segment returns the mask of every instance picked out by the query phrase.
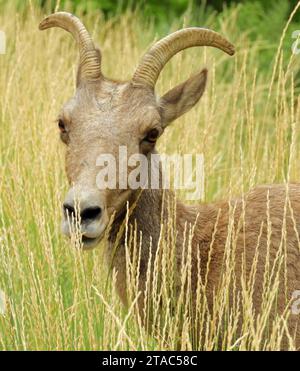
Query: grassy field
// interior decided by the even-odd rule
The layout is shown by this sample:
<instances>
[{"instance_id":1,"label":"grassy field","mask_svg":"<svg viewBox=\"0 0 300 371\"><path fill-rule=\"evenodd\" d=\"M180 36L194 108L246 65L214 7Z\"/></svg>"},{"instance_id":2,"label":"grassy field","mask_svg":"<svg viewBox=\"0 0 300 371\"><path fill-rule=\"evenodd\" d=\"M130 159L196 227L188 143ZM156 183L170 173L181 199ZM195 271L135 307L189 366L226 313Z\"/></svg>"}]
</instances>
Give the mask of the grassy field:
<instances>
[{"instance_id":1,"label":"grassy field","mask_svg":"<svg viewBox=\"0 0 300 371\"><path fill-rule=\"evenodd\" d=\"M55 120L60 107L74 92L78 53L73 39L62 30L54 29L43 33L38 31L38 25L44 14L31 1L18 13L13 2L0 5L0 28L7 33L7 52L0 57L0 289L5 293L7 304L6 313L0 316L0 349L145 350L174 349L177 343L178 324L166 306L165 314L156 321L164 324L148 335L135 316L135 291L132 292L132 305L126 309L122 307L114 288L114 274L110 272L104 259L105 241L96 249L87 253L78 252L70 242L64 239L60 232L61 206L67 187L64 171L64 148L59 139ZM167 153L203 153L205 160L205 201L209 202L244 193L256 184L285 182L300 179L300 143L299 56L292 54L291 49L282 53L282 46L289 38L292 46L291 34L282 27L282 37L276 45L250 41L246 32L242 33L236 26L240 8L231 8L222 19L210 15L204 25L219 31L235 44L237 53L233 59L215 50L194 48L179 54L167 65L158 83L158 92L162 93L203 67L209 67L209 81L207 90L199 105L171 126L159 142L159 151ZM256 321L252 315L247 285L241 297L244 312L243 337L237 335L238 308L229 309L228 293L232 272L228 263L228 275L224 275L224 283L216 295L216 312L204 323L206 305L202 306L204 343L199 349L279 349L288 314L269 319L268 304L276 295L276 285L267 288L262 315ZM97 14L84 15L83 20L103 52L103 73L112 78L127 79L131 77L139 58L157 36L154 25L141 19L139 14L129 12L107 21ZM188 319L181 329L182 349L191 349L190 326ZM270 56L268 67L261 70L258 61L266 50ZM187 17L183 25L175 22L169 31L191 24ZM187 304L183 301L178 304L177 313L184 313ZM293 337L289 337L289 348L294 349ZM263 334L267 328L269 336L265 338Z\"/></svg>"}]
</instances>

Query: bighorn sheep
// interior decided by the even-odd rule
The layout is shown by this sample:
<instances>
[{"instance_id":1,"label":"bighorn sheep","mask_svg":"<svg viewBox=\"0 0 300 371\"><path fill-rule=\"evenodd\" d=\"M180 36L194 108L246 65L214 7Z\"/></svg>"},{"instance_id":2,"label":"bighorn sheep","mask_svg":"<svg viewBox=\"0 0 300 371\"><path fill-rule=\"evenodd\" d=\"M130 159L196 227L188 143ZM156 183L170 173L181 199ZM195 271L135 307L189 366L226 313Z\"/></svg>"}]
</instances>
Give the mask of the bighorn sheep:
<instances>
[{"instance_id":1,"label":"bighorn sheep","mask_svg":"<svg viewBox=\"0 0 300 371\"><path fill-rule=\"evenodd\" d=\"M83 248L87 249L97 245L110 224L109 247L114 244L126 217L128 204L132 209L127 223L135 224L142 238L139 272L140 288L143 290L149 259L149 242L155 254L164 216L163 195L167 191L146 189L141 190L127 189L99 189L96 185L97 170L96 159L102 152L116 156L120 145L126 146L128 154L142 153L148 156L155 151L156 142L169 124L194 106L199 100L205 89L207 74L205 69L169 91L159 99L155 93L155 84L165 64L179 51L196 46L213 46L233 56L235 48L218 33L202 28L188 28L177 31L157 42L143 57L130 81L126 82L114 81L104 77L101 71L101 53L95 46L88 32L79 19L69 13L59 12L46 17L39 25L40 31L57 26L71 33L78 43L80 55L76 94L64 106L59 116L58 124L62 141L67 144L66 157L66 172L71 187L64 202L63 231L67 236L71 235L69 215L77 215L74 201L78 198ZM176 201L177 256L180 263L185 226L187 222L195 226L192 242L192 298L199 273L197 266L198 256L201 263L200 276L208 275L207 295L209 306L213 307L213 292L219 281L222 270L224 253L231 210L234 218L236 248L235 273L238 278L241 274L244 260L246 274L250 274L257 247L258 251L255 289L253 295L254 308L259 311L262 294L262 282L264 277L266 257L268 257L271 268L284 239L286 251L286 261L281 273L287 280L280 289L277 300L279 311L283 311L291 298L294 290L300 289L300 247L299 243L300 225L300 184L259 186L248 193L244 198L213 204L201 204L197 206L188 206ZM114 256L108 246L108 255L117 272L116 285L123 303L127 304L125 238L124 234L119 237L118 247ZM299 315L290 319L290 332L296 334L298 347L300 346ZM272 233L267 230L270 224ZM173 192L168 191L170 198Z\"/></svg>"}]
</instances>

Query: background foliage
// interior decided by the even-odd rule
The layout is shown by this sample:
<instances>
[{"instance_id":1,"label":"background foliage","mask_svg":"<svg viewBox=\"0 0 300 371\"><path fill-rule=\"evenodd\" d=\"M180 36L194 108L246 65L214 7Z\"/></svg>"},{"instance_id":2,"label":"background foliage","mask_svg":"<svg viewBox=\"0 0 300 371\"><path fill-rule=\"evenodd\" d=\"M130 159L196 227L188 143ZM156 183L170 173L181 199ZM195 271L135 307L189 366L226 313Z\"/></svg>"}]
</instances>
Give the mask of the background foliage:
<instances>
[{"instance_id":1,"label":"background foliage","mask_svg":"<svg viewBox=\"0 0 300 371\"><path fill-rule=\"evenodd\" d=\"M35 0L28 1L19 0L13 0L21 12L29 3L40 8L43 12L48 13L52 12L56 9L64 9L80 15L99 13L105 20L115 19L127 12L137 12L140 17L144 18L146 23L150 22L155 25L155 32L160 37L166 34L171 30L181 25L211 27L213 22L215 28L215 18L220 25L234 11L236 15L234 28L241 34L247 34L246 42L253 42L257 41L260 49L258 64L260 68L268 69L277 47L284 27L292 11L297 4L297 0L282 0L278 1L268 0L166 0L142 0L138 1L132 0ZM292 31L300 28L300 14L298 11L294 16L286 35L291 35ZM291 47L291 38L286 37L283 43L283 51L287 52ZM7 0L0 0L0 4L5 4Z\"/></svg>"}]
</instances>

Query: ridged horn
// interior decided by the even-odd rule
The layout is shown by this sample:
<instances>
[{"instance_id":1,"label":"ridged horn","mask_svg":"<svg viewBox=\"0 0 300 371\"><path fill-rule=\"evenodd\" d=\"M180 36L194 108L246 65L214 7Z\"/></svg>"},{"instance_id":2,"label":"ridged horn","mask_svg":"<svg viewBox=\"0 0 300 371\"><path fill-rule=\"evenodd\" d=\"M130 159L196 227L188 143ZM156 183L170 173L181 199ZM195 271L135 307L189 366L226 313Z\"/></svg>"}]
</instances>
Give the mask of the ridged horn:
<instances>
[{"instance_id":1,"label":"ridged horn","mask_svg":"<svg viewBox=\"0 0 300 371\"><path fill-rule=\"evenodd\" d=\"M77 80L77 85L82 80L88 80L90 81L99 79L102 76L101 71L101 54L98 49L95 48L92 38L80 20L75 16L66 12L57 12L46 17L39 25L39 30L44 30L53 27L59 27L71 33L78 45L80 56L78 73Z\"/></svg>"},{"instance_id":2,"label":"ridged horn","mask_svg":"<svg viewBox=\"0 0 300 371\"><path fill-rule=\"evenodd\" d=\"M182 29L171 34L162 39L152 46L142 59L137 68L132 79L132 83L135 85L146 85L154 88L160 73L168 61L178 52L190 47L201 46L211 46L222 50L232 56L235 52L234 46L221 35L211 30L202 28L192 27L188 28Z\"/></svg>"}]
</instances>

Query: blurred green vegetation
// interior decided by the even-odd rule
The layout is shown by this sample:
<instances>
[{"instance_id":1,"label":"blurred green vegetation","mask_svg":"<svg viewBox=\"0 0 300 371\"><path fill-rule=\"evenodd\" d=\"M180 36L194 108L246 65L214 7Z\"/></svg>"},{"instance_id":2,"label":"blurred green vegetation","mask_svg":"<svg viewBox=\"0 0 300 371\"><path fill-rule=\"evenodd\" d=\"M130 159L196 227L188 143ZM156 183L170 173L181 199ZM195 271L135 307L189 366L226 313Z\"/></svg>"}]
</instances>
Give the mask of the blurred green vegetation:
<instances>
[{"instance_id":1,"label":"blurred green vegetation","mask_svg":"<svg viewBox=\"0 0 300 371\"><path fill-rule=\"evenodd\" d=\"M164 22L169 23L172 19L181 17L190 12L197 18L197 13L202 12L203 8L208 14L214 11L221 13L229 7L237 5L249 12L247 24L251 22L252 16L260 15L267 18L269 15L273 15L274 7L286 20L290 13L300 0L282 0L278 1L270 0L29 0L11 0L17 2L20 7L27 6L29 2L37 4L43 8L50 8L53 12L58 3L60 8L66 8L71 11L85 13L89 11L100 11L104 13L106 17L110 17L125 11L129 9L133 10L140 9L145 17L152 17L158 22ZM295 20L300 22L300 13L295 15ZM0 4L5 2L8 0L0 0Z\"/></svg>"},{"instance_id":2,"label":"blurred green vegetation","mask_svg":"<svg viewBox=\"0 0 300 371\"><path fill-rule=\"evenodd\" d=\"M73 9L74 12L79 9L82 11L100 10L107 16L111 16L130 8L132 9L141 8L145 16L150 16L155 17L157 21L162 21L166 22L175 17L181 17L188 9L193 11L195 15L200 8L206 8L209 12L214 10L220 12L229 7L239 4L247 8L252 7L260 12L267 13L275 6L278 6L277 11L282 5L282 14L287 17L287 14L291 12L298 2L300 0L282 0L278 1L270 0L137 0L61 0L59 2L61 7L67 6ZM58 1L56 0L37 0L40 4L40 6L45 7L50 1L52 9L54 9ZM300 13L295 17L300 22Z\"/></svg>"},{"instance_id":3,"label":"blurred green vegetation","mask_svg":"<svg viewBox=\"0 0 300 371\"><path fill-rule=\"evenodd\" d=\"M30 0L11 0L18 3L19 7L26 6L30 3L38 4L41 7L54 11L58 4L60 9L67 9L73 12L87 13L93 11L100 11L108 18L119 14L129 9L134 10L139 10L144 17L151 18L157 23L164 23L169 24L173 22L175 18L182 18L188 14L195 22L204 11L208 15L214 12L223 13L229 8L238 6L240 10L240 22L241 30L250 28L253 36L261 31L270 35L279 24L288 19L289 15L299 1L300 0L282 0L278 1L270 0ZM294 17L295 22L300 23L300 11ZM265 29L257 28L257 22ZM8 0L0 0L0 4L5 2Z\"/></svg>"},{"instance_id":4,"label":"blurred green vegetation","mask_svg":"<svg viewBox=\"0 0 300 371\"><path fill-rule=\"evenodd\" d=\"M234 7L238 8L238 15L237 20L241 33L248 32L250 39L254 41L259 38L273 43L278 41L286 22L299 0L282 0L278 1L270 0L137 0L32 0L37 3L43 8L53 11L59 3L59 9L67 9L75 13L101 12L106 19L120 14L129 9L135 11L139 11L142 16L154 22L158 28L164 31L173 24L175 20L183 20L188 19L190 24L200 25L214 13L219 13L218 16L225 16L230 8ZM293 26L300 28L300 13L298 10L293 19ZM23 4L28 1L15 0Z\"/></svg>"},{"instance_id":5,"label":"blurred green vegetation","mask_svg":"<svg viewBox=\"0 0 300 371\"><path fill-rule=\"evenodd\" d=\"M101 12L106 19L117 16L128 10L137 11L145 20L154 24L157 35L162 36L178 26L198 26L211 27L210 19L219 19L220 29L222 22L234 22L241 33L235 37L243 37L247 43L259 41L261 52L259 61L257 61L259 68L268 69L276 53L282 33L291 13L300 0L283 0L277 1L269 0L149 0L68 0L36 0L45 11L53 11L59 3L59 9L65 9L78 14L84 14L92 12ZM300 28L300 10L294 16L283 42L283 53L290 54L291 46L294 41L291 37L293 31ZM236 18L231 21L232 8L236 9ZM214 22L213 27L216 27Z\"/></svg>"},{"instance_id":6,"label":"blurred green vegetation","mask_svg":"<svg viewBox=\"0 0 300 371\"><path fill-rule=\"evenodd\" d=\"M99 12L106 19L115 18L128 11L136 12L150 24L155 26L155 32L157 36L163 36L182 25L188 26L212 27L217 31L222 31L222 22L235 22L233 29L238 29L239 33L236 38L241 38L251 46L251 42L259 41L261 51L260 59L257 63L259 68L269 69L270 64L275 56L283 31L291 13L300 0L282 0L278 1L270 0L138 0L29 0L11 0L17 3L19 7L26 7L29 3L40 6L45 14L52 12L58 9L72 12L80 16ZM300 11L297 11L292 20L283 41L282 49L285 54L291 54L291 47L295 40L292 39L292 32L300 29ZM235 18L230 17L233 9L237 10ZM215 19L219 20L219 29L216 25ZM6 0L0 0L0 7ZM231 37L231 41L235 42L231 35L226 35ZM210 19L214 19L213 25Z\"/></svg>"}]
</instances>

